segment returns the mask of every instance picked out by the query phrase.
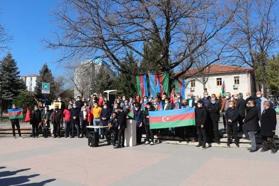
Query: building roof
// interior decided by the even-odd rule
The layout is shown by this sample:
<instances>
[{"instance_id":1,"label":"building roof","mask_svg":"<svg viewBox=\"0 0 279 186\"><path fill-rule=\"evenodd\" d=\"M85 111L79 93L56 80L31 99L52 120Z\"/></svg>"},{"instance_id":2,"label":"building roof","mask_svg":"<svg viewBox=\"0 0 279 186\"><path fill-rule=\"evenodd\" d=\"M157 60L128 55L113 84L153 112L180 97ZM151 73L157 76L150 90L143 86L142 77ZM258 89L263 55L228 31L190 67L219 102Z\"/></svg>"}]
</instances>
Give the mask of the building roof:
<instances>
[{"instance_id":1,"label":"building roof","mask_svg":"<svg viewBox=\"0 0 279 186\"><path fill-rule=\"evenodd\" d=\"M192 76L198 76L201 74L208 75L227 74L244 73L249 73L253 70L250 68L248 68L236 66L225 65L219 64L214 64L207 67L201 71L201 69L196 68L192 68L185 73L185 76L189 77Z\"/></svg>"},{"instance_id":2,"label":"building roof","mask_svg":"<svg viewBox=\"0 0 279 186\"><path fill-rule=\"evenodd\" d=\"M40 75L34 74L30 74L26 75L21 75L21 77L38 77Z\"/></svg>"}]
</instances>

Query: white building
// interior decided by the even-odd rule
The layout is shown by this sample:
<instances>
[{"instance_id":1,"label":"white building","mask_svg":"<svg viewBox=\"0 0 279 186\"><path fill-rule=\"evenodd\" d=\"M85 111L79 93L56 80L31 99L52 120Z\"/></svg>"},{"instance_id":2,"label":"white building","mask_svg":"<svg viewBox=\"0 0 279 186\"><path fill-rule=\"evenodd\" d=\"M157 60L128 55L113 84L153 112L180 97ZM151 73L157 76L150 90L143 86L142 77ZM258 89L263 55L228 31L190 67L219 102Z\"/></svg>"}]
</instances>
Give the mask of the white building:
<instances>
[{"instance_id":1,"label":"white building","mask_svg":"<svg viewBox=\"0 0 279 186\"><path fill-rule=\"evenodd\" d=\"M115 73L112 71L110 66L106 63L100 59L95 59L97 60L90 60L82 62L80 65L75 68L74 75L74 96L82 96L86 98L87 98L91 95L89 94L95 93L94 89L94 85L96 81L97 74L100 72L100 68L103 66L105 70L109 72L110 75L115 76Z\"/></svg>"},{"instance_id":2,"label":"white building","mask_svg":"<svg viewBox=\"0 0 279 186\"><path fill-rule=\"evenodd\" d=\"M21 76L21 78L24 82L26 86L27 90L27 91L34 92L35 90L37 79L38 76L33 74L31 75Z\"/></svg>"},{"instance_id":3,"label":"white building","mask_svg":"<svg viewBox=\"0 0 279 186\"><path fill-rule=\"evenodd\" d=\"M229 92L233 94L243 93L244 97L248 94L251 94L251 69L247 68L244 68L236 66L231 66L215 64L210 66L206 68L201 72L197 69L193 69L189 70L186 74L186 93L188 96L191 92L194 95L202 97L204 92L207 91L209 95L212 94L220 95L222 91L222 87L224 88L224 92Z\"/></svg>"}]
</instances>

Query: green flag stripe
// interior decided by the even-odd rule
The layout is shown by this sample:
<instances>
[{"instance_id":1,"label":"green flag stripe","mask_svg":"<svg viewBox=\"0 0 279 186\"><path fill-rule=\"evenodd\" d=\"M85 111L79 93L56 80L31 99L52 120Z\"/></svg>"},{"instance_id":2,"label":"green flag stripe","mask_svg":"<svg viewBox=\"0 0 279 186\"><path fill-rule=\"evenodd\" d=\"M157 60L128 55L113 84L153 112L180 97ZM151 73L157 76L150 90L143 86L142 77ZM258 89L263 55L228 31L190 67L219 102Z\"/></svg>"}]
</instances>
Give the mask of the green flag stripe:
<instances>
[{"instance_id":1,"label":"green flag stripe","mask_svg":"<svg viewBox=\"0 0 279 186\"><path fill-rule=\"evenodd\" d=\"M195 120L193 119L189 120L180 120L173 122L163 122L150 124L150 129L155 129L170 128L180 127L187 126L194 126L195 124Z\"/></svg>"}]
</instances>

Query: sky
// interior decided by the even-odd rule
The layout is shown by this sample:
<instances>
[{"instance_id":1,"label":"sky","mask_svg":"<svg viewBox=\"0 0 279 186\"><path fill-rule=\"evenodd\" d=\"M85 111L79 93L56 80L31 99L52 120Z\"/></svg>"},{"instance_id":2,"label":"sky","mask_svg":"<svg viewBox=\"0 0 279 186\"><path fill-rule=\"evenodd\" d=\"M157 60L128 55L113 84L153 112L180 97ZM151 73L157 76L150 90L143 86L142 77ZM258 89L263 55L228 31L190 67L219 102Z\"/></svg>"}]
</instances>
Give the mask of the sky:
<instances>
[{"instance_id":1,"label":"sky","mask_svg":"<svg viewBox=\"0 0 279 186\"><path fill-rule=\"evenodd\" d=\"M0 23L5 29L11 39L8 43L8 50L0 53L1 60L9 51L12 54L18 65L21 75L38 74L43 64L47 63L55 76L59 76L63 74L64 71L63 64L57 62L59 58L58 51L48 49L43 41L44 40L53 39L54 33L59 31L57 27L53 13L61 0L0 0Z\"/></svg>"}]
</instances>

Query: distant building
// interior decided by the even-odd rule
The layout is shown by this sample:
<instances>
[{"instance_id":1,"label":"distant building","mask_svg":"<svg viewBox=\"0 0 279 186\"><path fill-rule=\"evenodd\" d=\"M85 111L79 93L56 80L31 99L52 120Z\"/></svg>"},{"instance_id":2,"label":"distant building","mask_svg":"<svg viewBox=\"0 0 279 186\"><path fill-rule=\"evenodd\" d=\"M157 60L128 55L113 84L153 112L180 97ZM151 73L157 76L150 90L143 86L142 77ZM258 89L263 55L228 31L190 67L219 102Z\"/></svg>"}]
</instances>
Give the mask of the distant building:
<instances>
[{"instance_id":1,"label":"distant building","mask_svg":"<svg viewBox=\"0 0 279 186\"><path fill-rule=\"evenodd\" d=\"M36 85L37 81L37 79L38 75L36 75L32 74L32 75L21 76L21 78L24 82L26 86L27 91L34 92L35 90Z\"/></svg>"},{"instance_id":2,"label":"distant building","mask_svg":"<svg viewBox=\"0 0 279 186\"><path fill-rule=\"evenodd\" d=\"M107 63L99 59L95 60L90 60L82 62L82 63L75 68L74 75L74 95L75 97L80 96L87 98L91 95L89 94L95 93L94 88L94 86L95 80L102 66L113 76L115 76L115 73Z\"/></svg>"},{"instance_id":3,"label":"distant building","mask_svg":"<svg viewBox=\"0 0 279 186\"><path fill-rule=\"evenodd\" d=\"M201 70L195 69L190 69L185 75L187 83L186 90L186 94L191 94L202 97L204 92L206 91L210 94L216 94L218 97L222 91L222 87L224 88L225 92L229 92L233 94L243 93L244 97L248 94L251 94L251 69L235 66L222 65L218 64L214 64L204 69L203 71L199 72Z\"/></svg>"}]
</instances>

